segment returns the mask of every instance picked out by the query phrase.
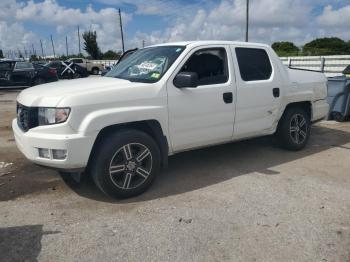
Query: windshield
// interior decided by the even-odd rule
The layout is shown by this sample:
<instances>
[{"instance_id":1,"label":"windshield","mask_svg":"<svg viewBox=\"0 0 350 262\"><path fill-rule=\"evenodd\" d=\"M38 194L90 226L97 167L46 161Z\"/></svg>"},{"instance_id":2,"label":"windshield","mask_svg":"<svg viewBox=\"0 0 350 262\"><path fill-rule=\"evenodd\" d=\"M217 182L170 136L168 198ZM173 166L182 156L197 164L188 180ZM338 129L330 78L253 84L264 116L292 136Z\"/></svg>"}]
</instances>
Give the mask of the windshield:
<instances>
[{"instance_id":1,"label":"windshield","mask_svg":"<svg viewBox=\"0 0 350 262\"><path fill-rule=\"evenodd\" d=\"M157 47L152 47L139 50L124 59L115 67L111 71L106 74L107 77L112 77L124 79L135 82L142 82L153 83L158 81L166 72L169 68L182 52L185 48L185 46L159 46Z\"/></svg>"}]
</instances>

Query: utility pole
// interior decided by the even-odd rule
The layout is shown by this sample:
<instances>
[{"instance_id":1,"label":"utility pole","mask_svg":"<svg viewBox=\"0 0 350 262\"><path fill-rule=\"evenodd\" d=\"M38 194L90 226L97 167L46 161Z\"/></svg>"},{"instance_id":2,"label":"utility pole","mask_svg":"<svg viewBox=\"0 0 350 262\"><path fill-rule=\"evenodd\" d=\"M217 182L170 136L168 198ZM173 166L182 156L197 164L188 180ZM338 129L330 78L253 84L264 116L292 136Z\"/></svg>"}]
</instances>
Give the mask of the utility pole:
<instances>
[{"instance_id":1,"label":"utility pole","mask_svg":"<svg viewBox=\"0 0 350 262\"><path fill-rule=\"evenodd\" d=\"M44 58L44 54L42 41L40 38L40 44L41 48L42 58Z\"/></svg>"},{"instance_id":2,"label":"utility pole","mask_svg":"<svg viewBox=\"0 0 350 262\"><path fill-rule=\"evenodd\" d=\"M248 42L249 38L249 0L246 0L246 28L245 41Z\"/></svg>"},{"instance_id":3,"label":"utility pole","mask_svg":"<svg viewBox=\"0 0 350 262\"><path fill-rule=\"evenodd\" d=\"M68 46L67 35L66 37L66 54L68 58Z\"/></svg>"},{"instance_id":4,"label":"utility pole","mask_svg":"<svg viewBox=\"0 0 350 262\"><path fill-rule=\"evenodd\" d=\"M34 44L32 44L33 55L36 56L36 50L34 48Z\"/></svg>"},{"instance_id":5,"label":"utility pole","mask_svg":"<svg viewBox=\"0 0 350 262\"><path fill-rule=\"evenodd\" d=\"M79 24L78 26L78 35L79 49L79 56L81 54L81 50L80 37Z\"/></svg>"},{"instance_id":6,"label":"utility pole","mask_svg":"<svg viewBox=\"0 0 350 262\"><path fill-rule=\"evenodd\" d=\"M54 58L55 58L55 51L54 44L53 40L52 35L50 35L52 46Z\"/></svg>"},{"instance_id":7,"label":"utility pole","mask_svg":"<svg viewBox=\"0 0 350 262\"><path fill-rule=\"evenodd\" d=\"M122 46L122 50L124 54L125 51L124 42L123 29L122 24L121 11L119 7L118 11L119 9L119 21L121 34Z\"/></svg>"}]
</instances>

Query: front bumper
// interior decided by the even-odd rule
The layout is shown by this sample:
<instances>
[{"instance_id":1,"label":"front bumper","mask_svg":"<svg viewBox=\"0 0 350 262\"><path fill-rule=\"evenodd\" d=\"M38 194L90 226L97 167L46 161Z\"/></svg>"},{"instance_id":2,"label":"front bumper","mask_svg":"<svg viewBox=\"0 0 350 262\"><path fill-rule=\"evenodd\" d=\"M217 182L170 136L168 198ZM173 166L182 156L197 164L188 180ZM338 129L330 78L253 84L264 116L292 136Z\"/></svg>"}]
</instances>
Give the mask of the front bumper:
<instances>
[{"instance_id":1,"label":"front bumper","mask_svg":"<svg viewBox=\"0 0 350 262\"><path fill-rule=\"evenodd\" d=\"M19 127L17 123L17 119L12 120L12 127L16 143L20 151L24 154L26 158L35 163L40 165L63 170L81 169L86 167L89 159L90 153L97 135L97 133L87 136L79 133L69 134L54 134L51 132L45 134L42 129L40 132L36 132L34 128L24 133ZM38 148L53 149L60 149L67 150L67 154L66 158L62 160L54 159L50 159L39 157Z\"/></svg>"}]
</instances>

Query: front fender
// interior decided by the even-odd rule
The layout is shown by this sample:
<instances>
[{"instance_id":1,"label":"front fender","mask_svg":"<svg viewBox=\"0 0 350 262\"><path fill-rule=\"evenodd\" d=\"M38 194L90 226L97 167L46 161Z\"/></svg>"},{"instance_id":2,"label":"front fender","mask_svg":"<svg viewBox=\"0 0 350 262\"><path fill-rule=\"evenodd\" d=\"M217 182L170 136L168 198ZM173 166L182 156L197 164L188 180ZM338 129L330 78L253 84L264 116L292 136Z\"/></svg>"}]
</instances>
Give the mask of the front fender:
<instances>
[{"instance_id":1,"label":"front fender","mask_svg":"<svg viewBox=\"0 0 350 262\"><path fill-rule=\"evenodd\" d=\"M131 107L124 107L103 109L97 110L90 113L84 118L79 127L78 131L86 134L102 130L105 127L117 124L127 123L152 119L157 120L160 124L163 131L164 135L168 136L167 110L162 106L133 106Z\"/></svg>"}]
</instances>

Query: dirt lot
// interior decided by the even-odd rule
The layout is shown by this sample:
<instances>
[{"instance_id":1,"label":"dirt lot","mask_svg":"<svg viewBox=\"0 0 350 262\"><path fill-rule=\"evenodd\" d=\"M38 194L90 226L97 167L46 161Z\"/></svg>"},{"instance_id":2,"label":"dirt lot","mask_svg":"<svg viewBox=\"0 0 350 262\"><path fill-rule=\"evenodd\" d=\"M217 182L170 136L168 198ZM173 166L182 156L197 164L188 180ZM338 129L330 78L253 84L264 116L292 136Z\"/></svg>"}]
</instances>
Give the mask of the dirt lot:
<instances>
[{"instance_id":1,"label":"dirt lot","mask_svg":"<svg viewBox=\"0 0 350 262\"><path fill-rule=\"evenodd\" d=\"M170 159L169 168L163 172L151 189L143 195L129 200L117 201L103 196L88 179L79 186L64 182L55 172L35 166L24 159L16 148L9 123L15 115L15 99L17 92L0 92L0 261L196 261L350 261L350 123L321 122L313 127L311 141L305 150L298 152L287 152L275 146L271 138L263 138L179 154Z\"/></svg>"}]
</instances>

